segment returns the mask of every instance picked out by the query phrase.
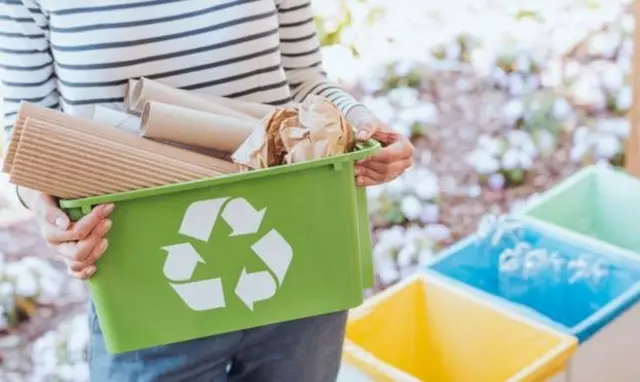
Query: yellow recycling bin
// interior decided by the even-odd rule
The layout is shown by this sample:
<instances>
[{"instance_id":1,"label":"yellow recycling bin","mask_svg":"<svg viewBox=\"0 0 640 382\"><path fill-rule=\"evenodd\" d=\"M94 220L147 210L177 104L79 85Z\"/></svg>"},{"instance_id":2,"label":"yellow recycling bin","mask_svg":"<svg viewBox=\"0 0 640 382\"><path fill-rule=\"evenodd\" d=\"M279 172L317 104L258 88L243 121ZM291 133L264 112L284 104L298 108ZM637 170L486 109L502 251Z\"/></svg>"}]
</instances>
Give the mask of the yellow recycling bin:
<instances>
[{"instance_id":1,"label":"yellow recycling bin","mask_svg":"<svg viewBox=\"0 0 640 382\"><path fill-rule=\"evenodd\" d=\"M356 369L370 381L485 382L526 381L545 381L562 373L567 363L577 348L577 340L571 336L542 325L512 312L508 308L469 289L452 284L432 274L420 273L370 299L367 303L351 312L347 328L344 356L345 365Z\"/></svg>"}]
</instances>

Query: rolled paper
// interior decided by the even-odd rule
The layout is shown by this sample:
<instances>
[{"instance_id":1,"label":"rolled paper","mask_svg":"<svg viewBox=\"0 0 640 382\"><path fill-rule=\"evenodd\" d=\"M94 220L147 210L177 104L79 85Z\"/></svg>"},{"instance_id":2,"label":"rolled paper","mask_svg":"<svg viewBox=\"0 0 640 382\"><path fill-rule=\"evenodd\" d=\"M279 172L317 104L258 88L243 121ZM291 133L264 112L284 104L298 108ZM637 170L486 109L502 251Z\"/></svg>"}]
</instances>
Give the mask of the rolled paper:
<instances>
[{"instance_id":1,"label":"rolled paper","mask_svg":"<svg viewBox=\"0 0 640 382\"><path fill-rule=\"evenodd\" d=\"M221 173L233 173L238 171L238 167L233 163L219 159L139 137L113 128L113 127L92 121L81 119L28 102L22 104L19 111L14 129L14 137L9 146L4 165L3 171L9 173L17 147L20 135L28 117L74 129L109 141L115 141L127 147L140 149L180 161L180 162L198 167L208 168Z\"/></svg>"},{"instance_id":2,"label":"rolled paper","mask_svg":"<svg viewBox=\"0 0 640 382\"><path fill-rule=\"evenodd\" d=\"M255 121L255 118L199 96L185 90L173 88L160 82L150 80L142 77L137 83L131 95L131 108L138 113L142 113L145 104L149 101L153 101L186 108L210 113L223 116L233 117L244 120Z\"/></svg>"},{"instance_id":3,"label":"rolled paper","mask_svg":"<svg viewBox=\"0 0 640 382\"><path fill-rule=\"evenodd\" d=\"M225 97L212 94L205 91L194 90L190 91L179 90L180 92L186 92L191 95L196 96L209 101L233 110L255 119L262 120L268 115L276 109L274 106L251 101L234 98ZM178 90L166 84L159 81L143 78L144 84L141 86L147 86L152 87L157 91L163 87L165 92L167 87L173 90ZM131 81L137 82L137 80L130 80L129 86L132 90L135 85L131 86Z\"/></svg>"},{"instance_id":4,"label":"rolled paper","mask_svg":"<svg viewBox=\"0 0 640 382\"><path fill-rule=\"evenodd\" d=\"M260 120L264 118L276 109L276 107L256 102L227 97L223 97L202 92L195 92L193 93L203 98L205 98L232 109L250 116Z\"/></svg>"},{"instance_id":5,"label":"rolled paper","mask_svg":"<svg viewBox=\"0 0 640 382\"><path fill-rule=\"evenodd\" d=\"M234 152L251 133L255 129L261 127L259 122L214 114L158 102L150 101L145 104L142 114L142 135L147 138L175 142L187 145L207 148L220 151L227 154Z\"/></svg>"},{"instance_id":6,"label":"rolled paper","mask_svg":"<svg viewBox=\"0 0 640 382\"><path fill-rule=\"evenodd\" d=\"M131 104L132 94L138 81L137 79L129 79L126 85L125 86L124 98L123 103L125 112L131 113L132 112L131 108L132 106Z\"/></svg>"},{"instance_id":7,"label":"rolled paper","mask_svg":"<svg viewBox=\"0 0 640 382\"><path fill-rule=\"evenodd\" d=\"M92 120L101 124L110 125L119 129L136 135L140 135L141 120L139 117L102 106L98 105L94 107L94 112Z\"/></svg>"}]
</instances>

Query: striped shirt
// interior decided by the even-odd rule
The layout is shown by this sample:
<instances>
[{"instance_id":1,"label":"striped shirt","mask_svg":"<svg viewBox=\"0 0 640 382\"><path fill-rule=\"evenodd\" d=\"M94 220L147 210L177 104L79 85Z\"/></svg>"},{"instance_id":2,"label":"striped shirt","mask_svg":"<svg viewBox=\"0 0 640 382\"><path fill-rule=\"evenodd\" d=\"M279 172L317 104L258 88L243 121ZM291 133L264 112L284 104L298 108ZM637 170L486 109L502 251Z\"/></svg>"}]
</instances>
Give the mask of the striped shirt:
<instances>
[{"instance_id":1,"label":"striped shirt","mask_svg":"<svg viewBox=\"0 0 640 382\"><path fill-rule=\"evenodd\" d=\"M357 103L351 96L327 80L322 68L320 48L314 24L310 0L0 0L0 70L3 122L7 142L21 101L34 102L46 107L58 108L71 115L88 116L97 103L121 110L126 80L143 76L180 88L277 105L302 100L311 93L329 98L345 113Z\"/></svg>"}]
</instances>

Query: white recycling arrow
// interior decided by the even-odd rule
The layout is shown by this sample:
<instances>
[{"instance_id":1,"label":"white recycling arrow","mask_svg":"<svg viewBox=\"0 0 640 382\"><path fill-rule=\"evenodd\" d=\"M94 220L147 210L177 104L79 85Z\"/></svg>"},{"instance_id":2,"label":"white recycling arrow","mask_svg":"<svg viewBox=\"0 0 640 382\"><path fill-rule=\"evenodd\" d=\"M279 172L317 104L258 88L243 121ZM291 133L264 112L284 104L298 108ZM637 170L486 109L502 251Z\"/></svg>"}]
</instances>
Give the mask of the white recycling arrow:
<instances>
[{"instance_id":1,"label":"white recycling arrow","mask_svg":"<svg viewBox=\"0 0 640 382\"><path fill-rule=\"evenodd\" d=\"M180 244L172 245L161 248L167 251L168 255L165 261L163 268L164 275L169 279L173 281L187 281L192 277L198 263L205 263L204 259L200 256L192 245L188 243L184 243Z\"/></svg>"},{"instance_id":2,"label":"white recycling arrow","mask_svg":"<svg viewBox=\"0 0 640 382\"><path fill-rule=\"evenodd\" d=\"M232 232L230 236L236 236L257 233L259 229L266 211L266 208L259 211L254 208L245 198L234 198L225 207L222 213L222 217L232 229Z\"/></svg>"},{"instance_id":3,"label":"white recycling arrow","mask_svg":"<svg viewBox=\"0 0 640 382\"><path fill-rule=\"evenodd\" d=\"M192 203L187 209L183 218L179 233L205 242L209 240L214 226L217 220L218 215L223 205L228 198L220 198L200 201Z\"/></svg>"},{"instance_id":4,"label":"white recycling arrow","mask_svg":"<svg viewBox=\"0 0 640 382\"><path fill-rule=\"evenodd\" d=\"M275 295L277 287L272 275L266 271L262 271L251 273L247 273L246 269L243 268L235 290L236 294L250 310L254 310L254 303L260 301L268 299Z\"/></svg>"},{"instance_id":5,"label":"white recycling arrow","mask_svg":"<svg viewBox=\"0 0 640 382\"><path fill-rule=\"evenodd\" d=\"M205 280L179 284L169 283L172 287L187 305L194 311L202 311L220 308L224 308L226 304L221 279L219 278Z\"/></svg>"},{"instance_id":6,"label":"white recycling arrow","mask_svg":"<svg viewBox=\"0 0 640 382\"><path fill-rule=\"evenodd\" d=\"M293 252L291 247L287 241L273 228L251 247L252 249L275 275L281 285L283 281L293 257Z\"/></svg>"}]
</instances>

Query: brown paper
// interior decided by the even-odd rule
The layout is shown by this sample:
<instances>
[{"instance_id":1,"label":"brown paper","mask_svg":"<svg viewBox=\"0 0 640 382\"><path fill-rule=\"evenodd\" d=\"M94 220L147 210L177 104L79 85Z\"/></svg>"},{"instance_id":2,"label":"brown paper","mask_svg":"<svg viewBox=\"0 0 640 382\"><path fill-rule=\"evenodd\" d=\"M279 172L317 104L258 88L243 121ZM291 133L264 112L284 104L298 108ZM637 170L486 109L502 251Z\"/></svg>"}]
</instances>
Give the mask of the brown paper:
<instances>
[{"instance_id":1,"label":"brown paper","mask_svg":"<svg viewBox=\"0 0 640 382\"><path fill-rule=\"evenodd\" d=\"M19 137L27 117L60 125L102 138L108 141L116 141L126 146L141 149L197 166L211 169L223 173L230 173L237 172L238 168L235 164L216 158L211 157L139 137L117 130L110 126L77 118L30 103L22 103L15 126L14 137ZM12 139L6 157L4 171L10 172L15 152L19 139Z\"/></svg>"},{"instance_id":2,"label":"brown paper","mask_svg":"<svg viewBox=\"0 0 640 382\"><path fill-rule=\"evenodd\" d=\"M142 135L147 138L175 142L187 145L196 146L217 150L226 153L231 153L237 149L253 130L260 127L260 123L194 110L158 102L151 101L146 103L142 113Z\"/></svg>"},{"instance_id":3,"label":"brown paper","mask_svg":"<svg viewBox=\"0 0 640 382\"><path fill-rule=\"evenodd\" d=\"M141 78L137 83L131 96L131 105L132 109L139 113L142 113L145 103L149 101L154 101L200 111L211 113L218 115L232 117L245 120L254 121L255 118L221 105L217 103L196 95L191 92L174 88L164 84L144 78Z\"/></svg>"},{"instance_id":4,"label":"brown paper","mask_svg":"<svg viewBox=\"0 0 640 382\"><path fill-rule=\"evenodd\" d=\"M257 130L246 140L232 156L233 160L245 170L249 168L255 169L269 167L285 163L292 163L338 155L351 151L356 142L353 131L338 108L323 97L310 96L301 104L282 109L278 109L265 118L263 129Z\"/></svg>"},{"instance_id":5,"label":"brown paper","mask_svg":"<svg viewBox=\"0 0 640 382\"><path fill-rule=\"evenodd\" d=\"M140 135L141 119L139 117L102 106L98 105L94 107L94 113L92 117L92 121L103 124L112 126L117 128L120 130L136 135Z\"/></svg>"}]
</instances>

